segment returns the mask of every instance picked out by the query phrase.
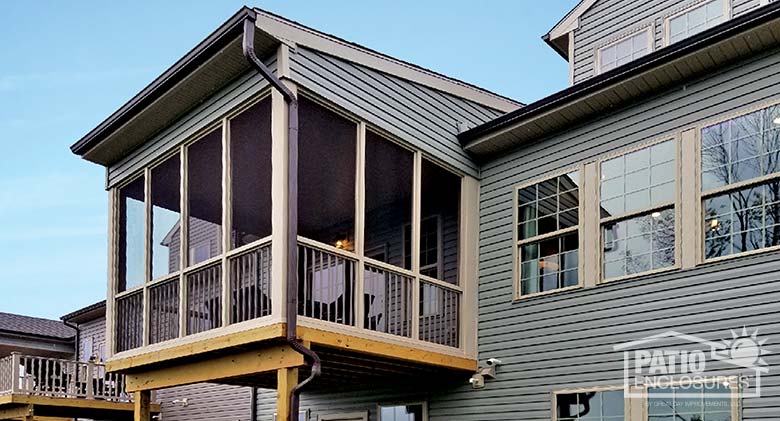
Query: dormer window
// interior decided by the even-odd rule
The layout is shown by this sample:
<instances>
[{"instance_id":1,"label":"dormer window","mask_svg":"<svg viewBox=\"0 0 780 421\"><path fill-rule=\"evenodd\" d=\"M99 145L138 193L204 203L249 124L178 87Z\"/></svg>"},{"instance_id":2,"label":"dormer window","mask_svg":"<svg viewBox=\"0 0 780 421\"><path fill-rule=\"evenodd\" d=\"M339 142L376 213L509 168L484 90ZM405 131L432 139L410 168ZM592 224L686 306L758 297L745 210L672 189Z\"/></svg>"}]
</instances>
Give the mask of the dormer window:
<instances>
[{"instance_id":1,"label":"dormer window","mask_svg":"<svg viewBox=\"0 0 780 421\"><path fill-rule=\"evenodd\" d=\"M697 5L678 14L671 16L667 21L667 45L674 43L713 27L725 21L726 19L728 3L724 0L712 0Z\"/></svg>"},{"instance_id":2,"label":"dormer window","mask_svg":"<svg viewBox=\"0 0 780 421\"><path fill-rule=\"evenodd\" d=\"M647 28L643 30L632 34L599 49L597 67L598 73L603 73L620 66L649 53L652 49L652 44L651 29Z\"/></svg>"}]
</instances>

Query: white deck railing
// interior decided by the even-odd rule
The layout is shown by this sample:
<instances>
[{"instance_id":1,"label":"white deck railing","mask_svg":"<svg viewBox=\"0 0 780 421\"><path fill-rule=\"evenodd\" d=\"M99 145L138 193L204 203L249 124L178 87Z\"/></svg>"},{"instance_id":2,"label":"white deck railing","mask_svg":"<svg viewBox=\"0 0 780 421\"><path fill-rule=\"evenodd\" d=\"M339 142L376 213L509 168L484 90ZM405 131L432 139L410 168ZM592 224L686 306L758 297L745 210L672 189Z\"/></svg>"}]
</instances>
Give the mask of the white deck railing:
<instances>
[{"instance_id":1,"label":"white deck railing","mask_svg":"<svg viewBox=\"0 0 780 421\"><path fill-rule=\"evenodd\" d=\"M10 356L0 359L0 395L15 394L65 398L77 398L127 402L131 400L130 396L125 392L125 379L123 375L106 372L105 365L88 362L80 362L71 360L30 356L14 353Z\"/></svg>"}]
</instances>

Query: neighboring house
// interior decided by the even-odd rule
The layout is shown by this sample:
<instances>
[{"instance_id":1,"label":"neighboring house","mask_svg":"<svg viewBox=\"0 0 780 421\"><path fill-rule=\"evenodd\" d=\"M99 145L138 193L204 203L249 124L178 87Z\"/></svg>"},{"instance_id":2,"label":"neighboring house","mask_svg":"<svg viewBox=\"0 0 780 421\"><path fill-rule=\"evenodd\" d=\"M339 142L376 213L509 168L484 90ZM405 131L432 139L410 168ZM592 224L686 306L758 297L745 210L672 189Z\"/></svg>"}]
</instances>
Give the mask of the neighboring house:
<instances>
[{"instance_id":1,"label":"neighboring house","mask_svg":"<svg viewBox=\"0 0 780 421\"><path fill-rule=\"evenodd\" d=\"M28 421L49 419L66 420L76 419L117 420L127 420L133 418L133 404L130 397L123 391L123 376L106 372L105 367L96 360L79 358L77 343L82 329L65 322L0 312L0 419L18 419ZM92 331L99 331L100 338L104 336L105 324L103 319ZM152 412L160 412L156 404L151 407ZM81 343L90 343L94 339L91 335L89 341L85 339Z\"/></svg>"},{"instance_id":2,"label":"neighboring house","mask_svg":"<svg viewBox=\"0 0 780 421\"><path fill-rule=\"evenodd\" d=\"M768 420L780 413L777 372L780 266L780 3L736 0L672 1L584 0L544 38L571 63L572 86L528 106L260 10L244 8L145 89L71 147L74 153L105 167L111 206L106 351L108 369L127 376L127 391L135 393L138 420L150 417L143 405L157 389L164 407L184 396L207 418L229 399L256 419L299 417L314 420ZM734 347L711 368L695 374L713 376L720 398L705 391L685 398L679 376L662 385L626 385L627 349L646 344L662 358L661 345L686 347L666 369L688 366L689 347L725 340ZM759 387L758 377L734 381L750 356L766 363L760 397L746 393ZM233 386L219 398L203 382ZM759 330L771 341L740 334L743 326ZM298 403L293 391L309 377Z\"/></svg>"}]
</instances>

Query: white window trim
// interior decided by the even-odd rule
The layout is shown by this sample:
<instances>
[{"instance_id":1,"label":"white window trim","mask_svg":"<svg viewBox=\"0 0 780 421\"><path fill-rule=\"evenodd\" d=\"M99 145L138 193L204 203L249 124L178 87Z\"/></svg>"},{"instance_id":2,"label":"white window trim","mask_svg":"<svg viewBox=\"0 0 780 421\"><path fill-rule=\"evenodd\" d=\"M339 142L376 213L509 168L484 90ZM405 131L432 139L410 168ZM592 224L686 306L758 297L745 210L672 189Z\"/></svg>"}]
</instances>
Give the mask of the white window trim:
<instances>
[{"instance_id":1,"label":"white window trim","mask_svg":"<svg viewBox=\"0 0 780 421\"><path fill-rule=\"evenodd\" d=\"M601 69L601 59L603 50L613 46L621 42L645 32L647 33L647 52L645 55L652 53L654 51L655 41L654 43L655 25L651 24L642 28L634 30L623 35L618 38L598 47L594 63L594 73L597 75L603 73ZM620 67L618 65L614 68Z\"/></svg>"},{"instance_id":2,"label":"white window trim","mask_svg":"<svg viewBox=\"0 0 780 421\"><path fill-rule=\"evenodd\" d=\"M411 401L409 402L404 401L400 402L395 402L383 403L377 404L377 417L378 421L386 421L381 419L381 408L384 407L406 406L415 405L421 405L423 410L423 421L428 421L429 417L428 412L428 405L427 401Z\"/></svg>"},{"instance_id":3,"label":"white window trim","mask_svg":"<svg viewBox=\"0 0 780 421\"><path fill-rule=\"evenodd\" d=\"M663 46L668 46L671 44L670 21L675 18L690 12L695 9L716 1L721 1L723 6L723 23L731 19L732 8L731 5L731 0L700 0L683 9L673 13L665 17L663 22Z\"/></svg>"},{"instance_id":4,"label":"white window trim","mask_svg":"<svg viewBox=\"0 0 780 421\"><path fill-rule=\"evenodd\" d=\"M513 198L512 254L513 260L513 302L530 298L563 292L584 287L583 277L584 273L584 262L582 250L583 242L582 233L584 207L582 198L584 178L584 164L579 164L554 171L514 186L512 190ZM578 172L579 176L578 197L578 225L569 228L557 230L548 234L538 235L528 239L520 240L517 233L519 221L518 209L519 205L518 198L518 192L523 189L574 171ZM573 286L523 295L521 288L521 265L519 249L522 245L560 236L577 231L579 240L578 253L578 284Z\"/></svg>"},{"instance_id":5,"label":"white window trim","mask_svg":"<svg viewBox=\"0 0 780 421\"><path fill-rule=\"evenodd\" d=\"M336 421L344 419L348 419L350 420L357 419L361 419L364 421L368 421L369 417L368 411L356 411L358 412L342 413L322 414L318 415L318 421Z\"/></svg>"},{"instance_id":6,"label":"white window trim","mask_svg":"<svg viewBox=\"0 0 780 421\"><path fill-rule=\"evenodd\" d=\"M640 395L642 397L624 397L624 418L633 420L638 419L647 420L647 414L649 406L649 401L648 388L644 387L632 387L632 393ZM558 395L593 392L600 392L620 390L625 390L624 385L614 386L599 386L554 390L551 394L551 421L558 421L557 412L557 399ZM731 401L731 421L739 421L741 410L740 385L739 378L732 376L722 376L715 379L720 382L730 382L732 394ZM673 387L683 383L679 380L673 380L666 385ZM637 419L635 414L641 414Z\"/></svg>"},{"instance_id":7,"label":"white window trim","mask_svg":"<svg viewBox=\"0 0 780 421\"><path fill-rule=\"evenodd\" d=\"M623 391L624 389L624 385L610 385L606 386L598 386L578 388L554 390L551 394L551 421L558 421L557 411L558 395L593 392L605 392L618 390ZM627 419L631 409L632 399L624 397L624 418Z\"/></svg>"},{"instance_id":8,"label":"white window trim","mask_svg":"<svg viewBox=\"0 0 780 421\"><path fill-rule=\"evenodd\" d=\"M780 171L770 174L704 191L701 188L702 164L701 160L702 140L701 132L704 128L727 121L773 106L780 105L780 98L776 97L768 101L761 101L739 109L734 112L723 114L711 119L702 121L695 126L696 138L696 152L697 160L695 164L696 178L696 197L698 212L697 226L701 228L698 235L699 245L697 260L697 265L713 263L771 252L780 250L780 245L711 258L705 258L706 246L703 229L704 217L703 200L715 196L780 179Z\"/></svg>"},{"instance_id":9,"label":"white window trim","mask_svg":"<svg viewBox=\"0 0 780 421\"><path fill-rule=\"evenodd\" d=\"M682 187L682 172L681 141L679 133L673 133L660 136L648 141L602 156L598 161L597 181L598 185L597 192L598 196L597 200L600 206L601 169L603 162L612 159L668 141L673 141L675 145L675 161L676 171L674 200L661 203L623 213L613 217L603 218L599 215L592 215L598 219L598 236L599 240L598 261L598 273L597 284L603 284L677 270L681 269L682 253L682 245L681 241L682 233L682 199L681 195ZM675 264L671 266L623 276L605 279L603 271L603 261L604 241L602 233L602 226L611 221L620 221L643 215L656 210L664 209L673 206L675 217Z\"/></svg>"}]
</instances>

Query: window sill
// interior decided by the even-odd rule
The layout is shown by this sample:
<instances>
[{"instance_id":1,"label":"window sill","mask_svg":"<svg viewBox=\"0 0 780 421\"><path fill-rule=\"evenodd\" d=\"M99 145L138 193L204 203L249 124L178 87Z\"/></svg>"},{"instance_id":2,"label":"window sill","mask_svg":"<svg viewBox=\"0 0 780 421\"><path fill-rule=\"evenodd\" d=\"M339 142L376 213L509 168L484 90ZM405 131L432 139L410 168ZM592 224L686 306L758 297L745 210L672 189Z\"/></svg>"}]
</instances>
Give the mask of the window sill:
<instances>
[{"instance_id":1,"label":"window sill","mask_svg":"<svg viewBox=\"0 0 780 421\"><path fill-rule=\"evenodd\" d=\"M553 290L524 295L517 295L512 299L513 303L522 302L533 298L547 296L574 290L582 289L585 287L581 284L572 286Z\"/></svg>"}]
</instances>

